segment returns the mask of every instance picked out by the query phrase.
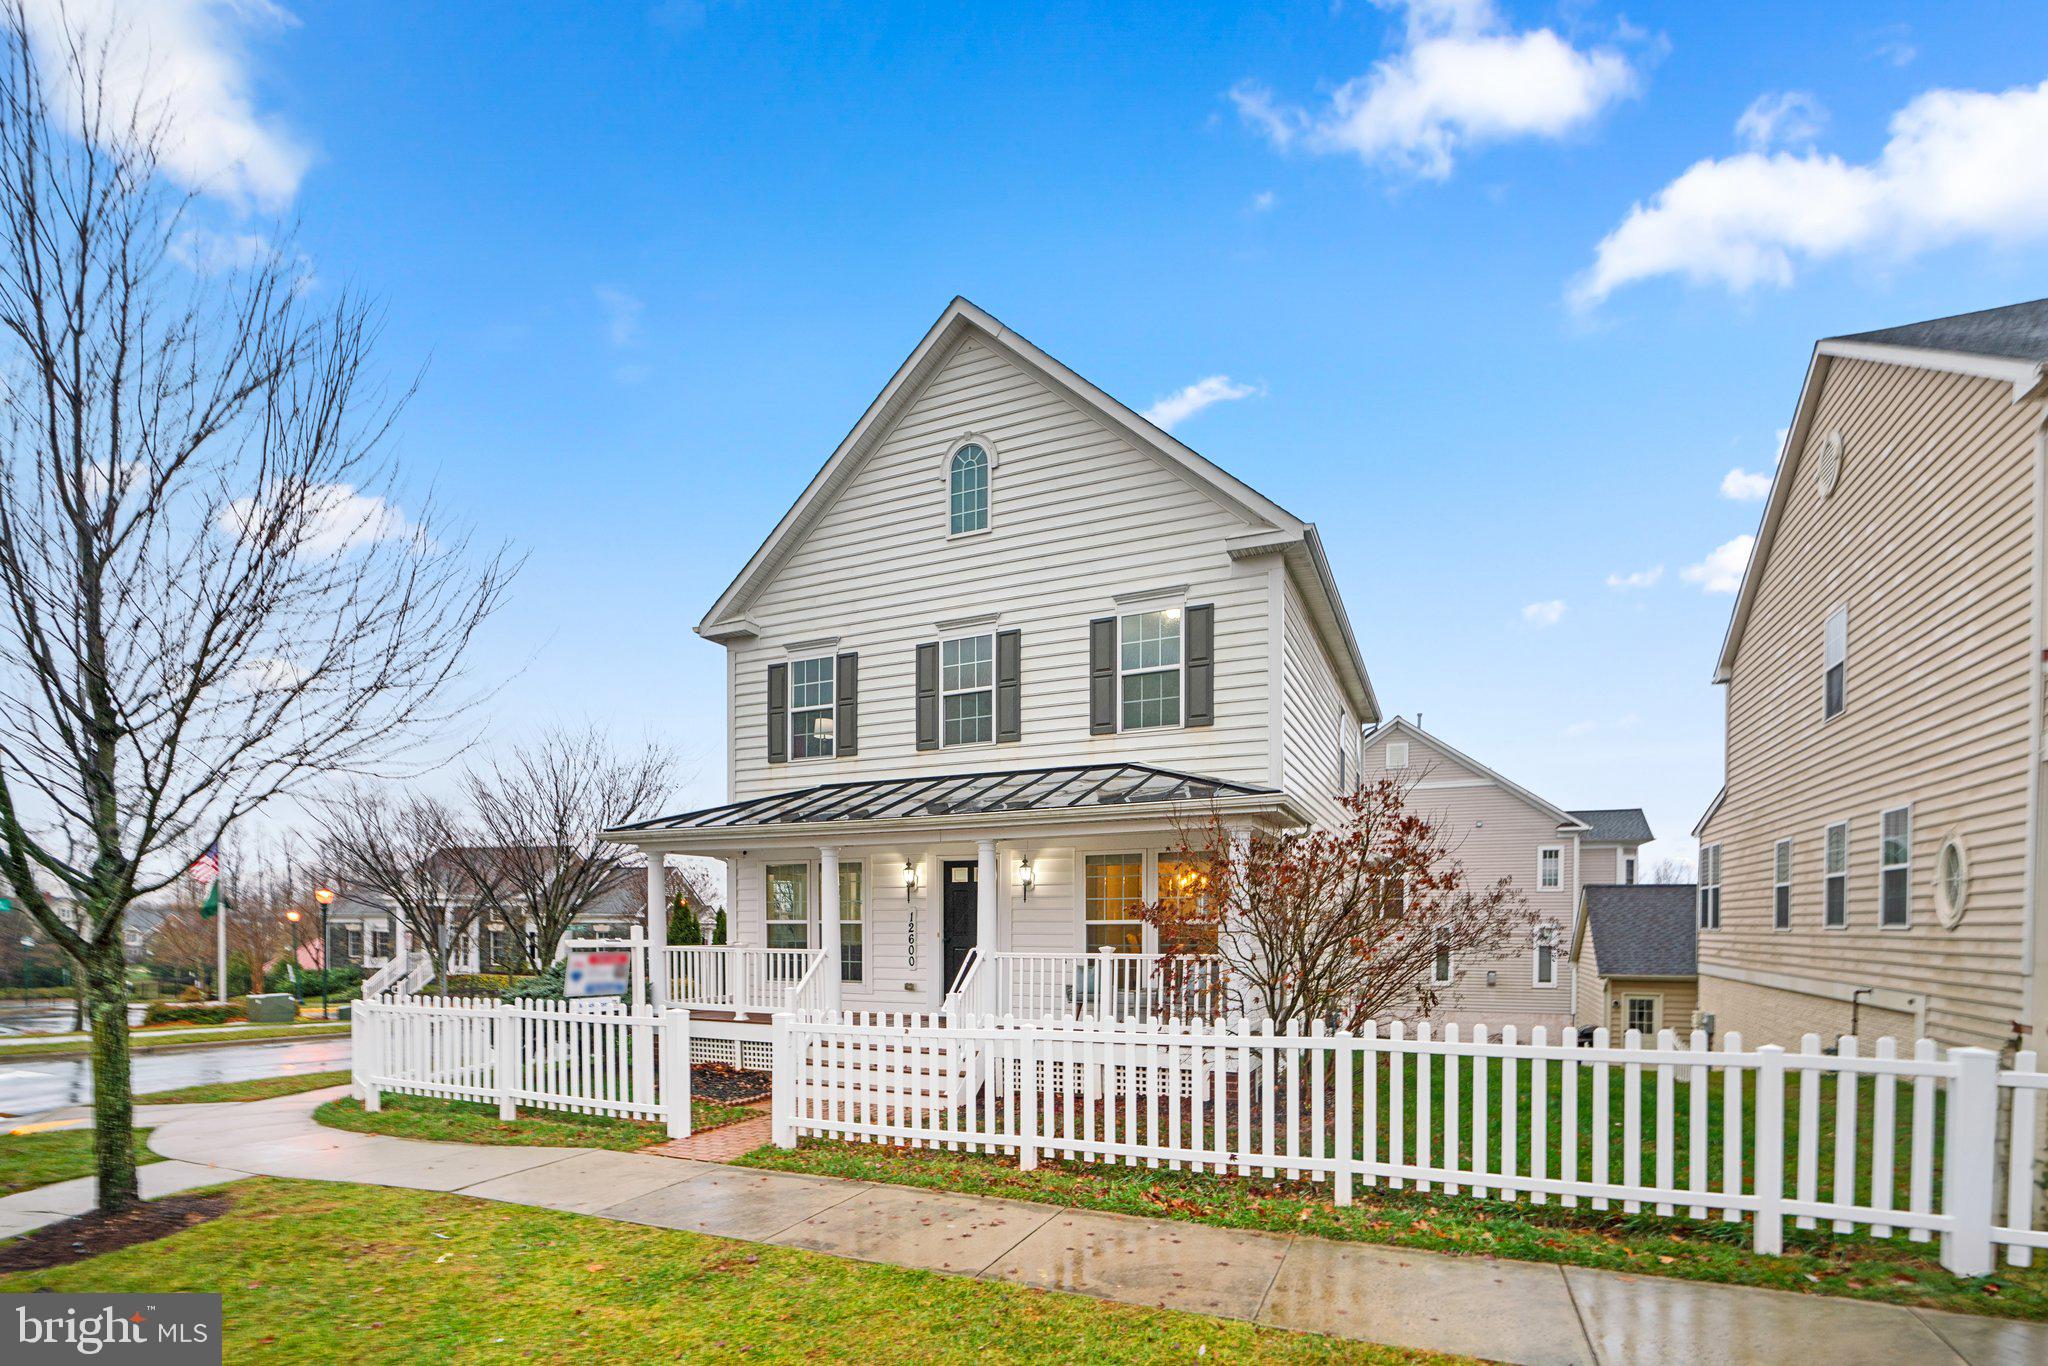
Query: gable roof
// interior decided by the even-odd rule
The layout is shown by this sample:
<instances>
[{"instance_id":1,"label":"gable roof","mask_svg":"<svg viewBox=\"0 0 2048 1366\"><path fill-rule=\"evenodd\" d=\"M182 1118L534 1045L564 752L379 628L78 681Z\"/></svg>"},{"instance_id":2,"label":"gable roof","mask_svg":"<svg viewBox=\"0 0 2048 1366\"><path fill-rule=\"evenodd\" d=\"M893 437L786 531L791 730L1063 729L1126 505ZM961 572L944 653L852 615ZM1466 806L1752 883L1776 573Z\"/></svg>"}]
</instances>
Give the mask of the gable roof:
<instances>
[{"instance_id":1,"label":"gable roof","mask_svg":"<svg viewBox=\"0 0 2048 1366\"><path fill-rule=\"evenodd\" d=\"M2041 399L2048 391L2048 300L2039 300L1878 330L1823 339L1815 345L1762 518L1747 563L1712 681L1723 684L1729 679L1766 562L1796 479L1825 382L1836 359L1863 360L1962 374L2010 384L2012 403Z\"/></svg>"},{"instance_id":2,"label":"gable roof","mask_svg":"<svg viewBox=\"0 0 2048 1366\"><path fill-rule=\"evenodd\" d=\"M1375 742L1399 734L1406 734L1422 741L1454 761L1467 767L1489 779L1537 809L1554 817L1562 829L1571 832L1583 832L1589 827L1573 813L1556 806L1537 794L1463 753L1439 738L1398 715L1386 724L1372 731L1366 738Z\"/></svg>"},{"instance_id":3,"label":"gable roof","mask_svg":"<svg viewBox=\"0 0 2048 1366\"><path fill-rule=\"evenodd\" d=\"M1379 711L1363 659L1314 524L1302 520L1208 460L1014 332L969 300L953 299L695 629L708 640L723 641L755 633L746 608L823 515L954 350L968 335L975 337L1250 523L1250 529L1228 543L1233 559L1279 553L1297 580L1312 619L1349 701L1366 721L1378 720Z\"/></svg>"},{"instance_id":4,"label":"gable roof","mask_svg":"<svg viewBox=\"0 0 2048 1366\"><path fill-rule=\"evenodd\" d=\"M1583 890L1581 923L1574 945L1574 956L1580 951L1579 938L1592 934L1598 971L1602 977L1655 976L1691 976L1697 974L1696 884L1590 885Z\"/></svg>"},{"instance_id":5,"label":"gable roof","mask_svg":"<svg viewBox=\"0 0 2048 1366\"><path fill-rule=\"evenodd\" d=\"M1655 839L1642 808L1575 810L1569 813L1589 827L1581 839L1589 842L1646 843Z\"/></svg>"}]
</instances>

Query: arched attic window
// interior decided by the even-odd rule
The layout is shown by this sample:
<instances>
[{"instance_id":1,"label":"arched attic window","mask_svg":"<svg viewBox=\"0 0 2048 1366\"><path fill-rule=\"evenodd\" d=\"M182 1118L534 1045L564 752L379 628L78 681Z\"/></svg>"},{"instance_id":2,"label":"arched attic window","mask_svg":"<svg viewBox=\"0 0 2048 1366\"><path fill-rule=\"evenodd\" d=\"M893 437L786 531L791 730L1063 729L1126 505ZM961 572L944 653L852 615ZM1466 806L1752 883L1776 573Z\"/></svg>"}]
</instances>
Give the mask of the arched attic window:
<instances>
[{"instance_id":1,"label":"arched attic window","mask_svg":"<svg viewBox=\"0 0 2048 1366\"><path fill-rule=\"evenodd\" d=\"M982 445L971 441L961 445L953 452L948 466L949 504L949 535L955 536L988 530L989 523L990 459Z\"/></svg>"}]
</instances>

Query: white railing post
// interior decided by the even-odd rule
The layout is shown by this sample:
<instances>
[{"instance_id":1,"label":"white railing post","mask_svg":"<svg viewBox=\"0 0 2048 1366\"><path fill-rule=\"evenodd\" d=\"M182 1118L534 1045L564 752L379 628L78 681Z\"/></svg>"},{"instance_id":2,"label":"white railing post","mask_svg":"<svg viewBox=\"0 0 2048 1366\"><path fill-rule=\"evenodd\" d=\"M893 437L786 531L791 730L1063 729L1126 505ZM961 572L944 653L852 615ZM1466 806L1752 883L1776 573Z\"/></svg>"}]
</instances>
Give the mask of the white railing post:
<instances>
[{"instance_id":1,"label":"white railing post","mask_svg":"<svg viewBox=\"0 0 2048 1366\"><path fill-rule=\"evenodd\" d=\"M788 1011L774 1015L772 1026L771 1083L771 1137L777 1147L791 1150L797 1146L796 1129L795 1063L793 1033L794 1018Z\"/></svg>"},{"instance_id":2,"label":"white railing post","mask_svg":"<svg viewBox=\"0 0 2048 1366\"><path fill-rule=\"evenodd\" d=\"M375 1015L375 1007L359 1001L351 1016L351 1053L356 1093L367 1113L378 1113L381 1108L381 1094L375 1081L380 1065L379 1033L387 1025Z\"/></svg>"},{"instance_id":3,"label":"white railing post","mask_svg":"<svg viewBox=\"0 0 2048 1366\"><path fill-rule=\"evenodd\" d=\"M664 1012L660 1031L663 1071L661 1099L666 1118L668 1135L673 1139L686 1138L692 1134L691 1058L690 1017L687 1010L671 1009ZM649 1030L650 1043L655 1031Z\"/></svg>"},{"instance_id":4,"label":"white railing post","mask_svg":"<svg viewBox=\"0 0 2048 1366\"><path fill-rule=\"evenodd\" d=\"M1036 1170L1038 1163L1038 1099L1040 1087L1036 1063L1038 1030L1027 1028L1019 1032L1014 1016L1003 1017L1003 1033L1012 1041L1022 1039L1022 1047L1016 1051L1016 1065L1022 1070L1013 1087L1006 1087L1010 1094L1021 1097L1019 1108L1020 1128L1019 1167L1021 1171Z\"/></svg>"},{"instance_id":5,"label":"white railing post","mask_svg":"<svg viewBox=\"0 0 2048 1366\"><path fill-rule=\"evenodd\" d=\"M1754 1220L1754 1250L1765 1255L1782 1255L1784 1142L1783 1137L1785 1078L1784 1050L1778 1045L1764 1045L1757 1050L1754 1186L1757 1204ZM1595 1180L1607 1180L1604 1170L1595 1169Z\"/></svg>"},{"instance_id":6,"label":"white railing post","mask_svg":"<svg viewBox=\"0 0 2048 1366\"><path fill-rule=\"evenodd\" d=\"M1995 1221L1996 1132L1998 1055L1989 1049L1967 1047L1948 1050L1948 1061L1958 1068L1947 1097L1943 1178L1943 1213L1952 1223L1941 1239L1940 1265L1957 1276L1984 1276L1994 1270L1994 1254L1990 1231Z\"/></svg>"},{"instance_id":7,"label":"white railing post","mask_svg":"<svg viewBox=\"0 0 2048 1366\"><path fill-rule=\"evenodd\" d=\"M519 1021L516 1006L501 1001L494 1010L492 1020L494 1031L494 1068L500 1121L509 1123L517 1118L514 1095L519 1063Z\"/></svg>"}]
</instances>

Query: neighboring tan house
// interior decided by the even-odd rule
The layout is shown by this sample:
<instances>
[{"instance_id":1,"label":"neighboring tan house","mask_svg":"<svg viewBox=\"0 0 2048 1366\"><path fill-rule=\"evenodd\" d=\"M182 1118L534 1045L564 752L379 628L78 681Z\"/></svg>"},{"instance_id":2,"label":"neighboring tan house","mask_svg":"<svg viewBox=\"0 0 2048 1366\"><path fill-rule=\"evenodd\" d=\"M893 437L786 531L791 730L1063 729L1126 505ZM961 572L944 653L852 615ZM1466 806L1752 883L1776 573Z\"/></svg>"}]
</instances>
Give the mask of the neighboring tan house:
<instances>
[{"instance_id":1,"label":"neighboring tan house","mask_svg":"<svg viewBox=\"0 0 2048 1366\"><path fill-rule=\"evenodd\" d=\"M2038 1046L2048 980L2040 831L2048 509L2043 395L2048 393L2048 300L1822 341L1816 346L1714 676L1726 689L1725 787L1695 830L1702 842L1697 907L1701 1008L1752 1043L1794 1044L1802 1033L1884 1035L1964 1044Z\"/></svg>"},{"instance_id":2,"label":"neighboring tan house","mask_svg":"<svg viewBox=\"0 0 2048 1366\"><path fill-rule=\"evenodd\" d=\"M1155 952L1157 933L1136 914L1171 875L1182 822L1214 815L1246 827L1278 829L1338 820L1337 798L1357 781L1361 725L1379 720L1368 675L1316 531L963 299L950 304L696 629L726 649L729 803L611 832L650 854L694 853L726 860L735 963L776 949L833 963L821 1001L860 1010L937 1010L971 958L994 974L1041 973L1063 995L1087 987L1077 956ZM987 1005L1032 1003L991 992Z\"/></svg>"},{"instance_id":3,"label":"neighboring tan house","mask_svg":"<svg viewBox=\"0 0 2048 1366\"><path fill-rule=\"evenodd\" d=\"M1617 1044L1631 1028L1653 1040L1658 1030L1671 1029L1682 1038L1698 1023L1697 935L1694 915L1696 888L1693 884L1593 885L1584 887L1570 945L1575 985L1575 1023L1583 1028L1606 1026Z\"/></svg>"},{"instance_id":4,"label":"neighboring tan house","mask_svg":"<svg viewBox=\"0 0 2048 1366\"><path fill-rule=\"evenodd\" d=\"M1539 922L1526 939L1479 959L1439 961L1440 1003L1431 1017L1445 1023L1564 1027L1573 1021L1573 980L1564 957L1581 889L1590 882L1633 882L1641 846L1654 838L1642 811L1636 808L1566 811L1399 716L1365 736L1362 778L1369 782L1389 775L1409 783L1408 809L1439 824L1470 888L1483 889L1505 878L1524 896Z\"/></svg>"}]
</instances>

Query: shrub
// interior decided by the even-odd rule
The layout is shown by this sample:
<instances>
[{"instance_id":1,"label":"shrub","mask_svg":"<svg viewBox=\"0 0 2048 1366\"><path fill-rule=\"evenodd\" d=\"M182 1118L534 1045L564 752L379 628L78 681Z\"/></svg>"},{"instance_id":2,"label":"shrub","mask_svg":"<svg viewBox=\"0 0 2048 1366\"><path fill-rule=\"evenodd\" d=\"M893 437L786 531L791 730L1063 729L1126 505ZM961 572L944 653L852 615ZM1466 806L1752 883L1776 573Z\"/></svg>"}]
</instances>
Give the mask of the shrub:
<instances>
[{"instance_id":1,"label":"shrub","mask_svg":"<svg viewBox=\"0 0 2048 1366\"><path fill-rule=\"evenodd\" d=\"M181 1002L190 1003L204 1002L208 999L205 991L197 983L185 987L179 994L178 998Z\"/></svg>"},{"instance_id":2,"label":"shrub","mask_svg":"<svg viewBox=\"0 0 2048 1366\"><path fill-rule=\"evenodd\" d=\"M519 984L533 979L526 975L502 973L450 973L447 980L447 994L453 997L494 996L504 997ZM438 994L436 986L430 983L420 994L427 995Z\"/></svg>"},{"instance_id":3,"label":"shrub","mask_svg":"<svg viewBox=\"0 0 2048 1366\"><path fill-rule=\"evenodd\" d=\"M526 978L516 982L501 993L501 999L507 1001L542 999L559 1001L565 999L566 963L565 959L556 962L539 976Z\"/></svg>"},{"instance_id":4,"label":"shrub","mask_svg":"<svg viewBox=\"0 0 2048 1366\"><path fill-rule=\"evenodd\" d=\"M246 1000L225 1003L153 1002L145 1008L144 1025L173 1024L208 1025L247 1019Z\"/></svg>"}]
</instances>

